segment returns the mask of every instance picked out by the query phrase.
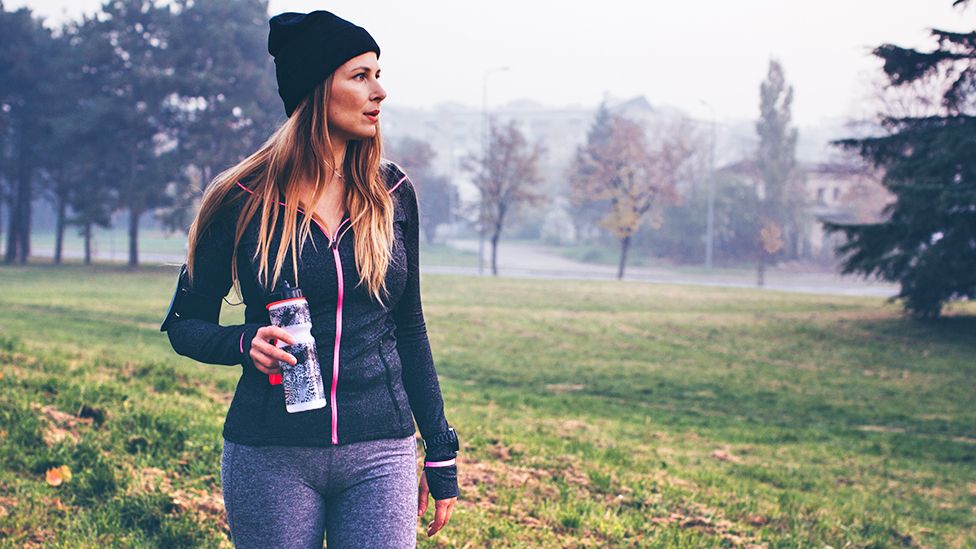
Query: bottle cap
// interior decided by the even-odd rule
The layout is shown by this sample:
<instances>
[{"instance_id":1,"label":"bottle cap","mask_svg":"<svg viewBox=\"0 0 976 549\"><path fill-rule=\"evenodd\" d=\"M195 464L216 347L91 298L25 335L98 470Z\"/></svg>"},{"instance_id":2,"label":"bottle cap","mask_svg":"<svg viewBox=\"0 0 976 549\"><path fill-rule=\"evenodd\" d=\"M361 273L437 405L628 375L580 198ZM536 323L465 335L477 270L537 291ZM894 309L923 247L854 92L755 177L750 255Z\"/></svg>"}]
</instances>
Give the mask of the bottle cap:
<instances>
[{"instance_id":1,"label":"bottle cap","mask_svg":"<svg viewBox=\"0 0 976 549\"><path fill-rule=\"evenodd\" d=\"M286 279L284 280L279 290L270 294L270 298L269 303L274 303L285 300L295 298L300 298L304 296L300 288L291 286Z\"/></svg>"}]
</instances>

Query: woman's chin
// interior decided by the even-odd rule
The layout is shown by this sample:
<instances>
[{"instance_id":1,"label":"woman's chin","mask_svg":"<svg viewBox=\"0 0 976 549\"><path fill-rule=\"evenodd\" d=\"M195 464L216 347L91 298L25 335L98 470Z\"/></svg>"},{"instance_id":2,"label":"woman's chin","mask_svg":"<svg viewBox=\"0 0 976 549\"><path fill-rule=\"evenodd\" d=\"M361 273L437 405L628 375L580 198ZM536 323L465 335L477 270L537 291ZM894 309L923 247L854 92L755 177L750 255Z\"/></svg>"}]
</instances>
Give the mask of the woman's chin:
<instances>
[{"instance_id":1,"label":"woman's chin","mask_svg":"<svg viewBox=\"0 0 976 549\"><path fill-rule=\"evenodd\" d=\"M376 135L376 126L374 125L362 130L363 131L356 132L354 139L361 140L374 138Z\"/></svg>"}]
</instances>

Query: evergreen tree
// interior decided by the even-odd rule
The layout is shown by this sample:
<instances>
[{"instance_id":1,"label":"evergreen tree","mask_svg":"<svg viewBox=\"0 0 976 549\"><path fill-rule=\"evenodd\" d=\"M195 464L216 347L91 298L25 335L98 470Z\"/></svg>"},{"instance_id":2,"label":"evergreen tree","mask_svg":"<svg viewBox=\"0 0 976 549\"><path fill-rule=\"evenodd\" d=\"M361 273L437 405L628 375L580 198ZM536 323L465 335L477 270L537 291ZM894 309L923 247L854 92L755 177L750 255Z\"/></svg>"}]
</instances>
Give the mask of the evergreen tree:
<instances>
[{"instance_id":1,"label":"evergreen tree","mask_svg":"<svg viewBox=\"0 0 976 549\"><path fill-rule=\"evenodd\" d=\"M933 51L921 51L885 43L872 52L884 62L883 69L888 81L885 88L902 88L921 82L935 83L942 92L937 102L938 112L921 116L906 116L888 113L879 113L882 135L841 140L836 144L855 151L884 170L883 185L897 197L885 210L885 221L869 224L825 223L827 232L842 232L847 240L835 250L842 255L843 273L858 273L900 283L900 292L888 301L902 300L906 313L923 318L938 317L946 301L976 297L976 119L976 32L962 33L931 29L937 45ZM918 97L919 102L932 98ZM966 3L958 0L953 5Z\"/></svg>"},{"instance_id":2,"label":"evergreen tree","mask_svg":"<svg viewBox=\"0 0 976 549\"><path fill-rule=\"evenodd\" d=\"M791 126L791 106L793 95L793 87L787 84L782 66L777 60L770 60L767 77L760 87L760 117L756 125L759 141L757 161L762 187L757 214L760 229L757 242L757 282L761 287L764 283L765 266L769 257L781 249L784 243L782 239L783 229L794 218L789 207L791 188L790 182L794 180L796 167L795 152L797 140L797 130Z\"/></svg>"}]
</instances>

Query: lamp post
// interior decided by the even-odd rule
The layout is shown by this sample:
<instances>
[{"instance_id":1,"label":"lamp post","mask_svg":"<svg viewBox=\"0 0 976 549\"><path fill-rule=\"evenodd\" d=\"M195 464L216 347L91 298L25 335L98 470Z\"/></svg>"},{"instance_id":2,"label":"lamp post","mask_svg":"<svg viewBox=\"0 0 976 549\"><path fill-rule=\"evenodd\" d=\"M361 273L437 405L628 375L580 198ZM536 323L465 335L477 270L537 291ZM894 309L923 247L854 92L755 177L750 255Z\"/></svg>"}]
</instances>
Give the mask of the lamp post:
<instances>
[{"instance_id":1,"label":"lamp post","mask_svg":"<svg viewBox=\"0 0 976 549\"><path fill-rule=\"evenodd\" d=\"M715 159L716 137L716 118L714 109L707 101L701 100L699 101L710 109L712 116L710 153L709 156L709 177L707 203L706 247L706 269L712 269L714 226L714 206L715 184Z\"/></svg>"},{"instance_id":2,"label":"lamp post","mask_svg":"<svg viewBox=\"0 0 976 549\"><path fill-rule=\"evenodd\" d=\"M502 66L486 70L483 77L482 112L482 140L483 168L487 167L488 158L489 122L487 112L487 90L488 76L495 72L507 71L510 67L506 66ZM484 252L485 230L484 222L485 214L484 193L482 189L480 200L479 209L479 261L478 263L479 275L482 275L484 270Z\"/></svg>"}]
</instances>

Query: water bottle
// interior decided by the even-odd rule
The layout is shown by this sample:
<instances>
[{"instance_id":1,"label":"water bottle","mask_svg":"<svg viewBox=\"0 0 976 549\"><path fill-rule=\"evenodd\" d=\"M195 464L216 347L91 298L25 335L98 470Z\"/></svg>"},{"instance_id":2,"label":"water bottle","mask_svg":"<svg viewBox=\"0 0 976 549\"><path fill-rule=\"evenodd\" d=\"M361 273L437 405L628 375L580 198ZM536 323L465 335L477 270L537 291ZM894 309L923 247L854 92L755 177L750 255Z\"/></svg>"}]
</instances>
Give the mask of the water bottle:
<instances>
[{"instance_id":1,"label":"water bottle","mask_svg":"<svg viewBox=\"0 0 976 549\"><path fill-rule=\"evenodd\" d=\"M294 343L290 345L279 339L275 345L297 358L295 366L280 360L286 408L287 412L293 413L325 407L327 402L314 338L311 334L311 318L308 304L299 288L290 286L285 280L281 290L272 294L271 302L267 306L272 324L284 329L293 337Z\"/></svg>"}]
</instances>

